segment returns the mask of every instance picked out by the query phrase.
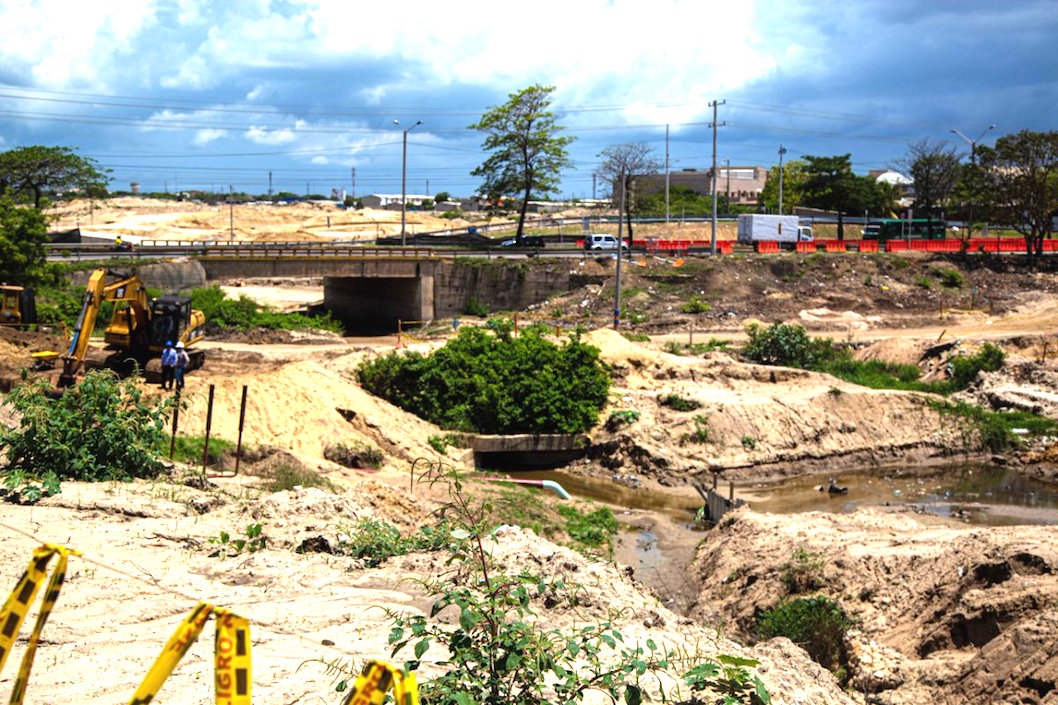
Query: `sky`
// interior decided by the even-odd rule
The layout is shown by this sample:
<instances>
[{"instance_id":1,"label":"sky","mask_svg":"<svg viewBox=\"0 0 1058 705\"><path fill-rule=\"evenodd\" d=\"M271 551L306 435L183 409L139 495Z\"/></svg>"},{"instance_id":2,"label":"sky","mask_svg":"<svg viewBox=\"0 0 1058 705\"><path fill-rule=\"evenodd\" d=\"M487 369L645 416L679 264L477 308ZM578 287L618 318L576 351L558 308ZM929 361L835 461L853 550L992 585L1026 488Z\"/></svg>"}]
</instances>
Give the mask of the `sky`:
<instances>
[{"instance_id":1,"label":"sky","mask_svg":"<svg viewBox=\"0 0 1058 705\"><path fill-rule=\"evenodd\" d=\"M786 159L851 153L854 172L899 167L912 142L943 140L968 155L970 140L986 144L1018 130L1058 130L1058 0L725 0L535 0L531 3L313 0L0 0L0 151L28 145L68 146L111 170L111 190L128 190L134 180L145 191L239 191L258 194L273 192L362 195L401 193L403 139L407 130L407 194L470 196L481 183L469 173L484 160L481 133L468 129L484 112L530 84L554 86L552 110L569 137L572 168L563 172L558 197L604 197L609 187L592 180L604 148L631 142L645 142L663 166L667 144L671 171L711 167L713 101L717 101L718 163L773 166L783 145Z\"/></svg>"}]
</instances>

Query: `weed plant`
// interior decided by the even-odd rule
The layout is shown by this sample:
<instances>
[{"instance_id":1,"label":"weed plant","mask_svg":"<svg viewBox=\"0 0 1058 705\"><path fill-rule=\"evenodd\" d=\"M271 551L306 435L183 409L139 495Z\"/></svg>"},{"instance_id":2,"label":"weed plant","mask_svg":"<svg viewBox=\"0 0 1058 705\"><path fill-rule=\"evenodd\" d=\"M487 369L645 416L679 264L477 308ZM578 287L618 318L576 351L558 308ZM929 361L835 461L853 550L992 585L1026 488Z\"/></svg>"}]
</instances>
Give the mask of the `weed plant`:
<instances>
[{"instance_id":1,"label":"weed plant","mask_svg":"<svg viewBox=\"0 0 1058 705\"><path fill-rule=\"evenodd\" d=\"M757 617L757 635L762 640L781 636L786 637L803 648L813 660L830 670L843 676L848 664L848 656L845 644L845 633L855 625L838 603L824 596L804 597L781 602L775 608L761 612Z\"/></svg>"},{"instance_id":2,"label":"weed plant","mask_svg":"<svg viewBox=\"0 0 1058 705\"><path fill-rule=\"evenodd\" d=\"M675 393L671 393L661 397L658 404L680 412L688 412L700 408L700 403L695 400L682 397Z\"/></svg>"}]
</instances>

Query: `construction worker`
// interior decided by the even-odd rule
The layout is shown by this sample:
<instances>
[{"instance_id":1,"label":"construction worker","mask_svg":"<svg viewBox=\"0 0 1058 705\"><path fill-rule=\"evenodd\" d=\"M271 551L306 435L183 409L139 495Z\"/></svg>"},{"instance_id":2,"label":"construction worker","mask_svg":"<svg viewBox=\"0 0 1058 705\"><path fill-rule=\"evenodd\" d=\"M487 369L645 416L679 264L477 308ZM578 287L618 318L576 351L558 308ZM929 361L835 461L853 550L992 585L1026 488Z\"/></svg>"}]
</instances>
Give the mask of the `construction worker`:
<instances>
[{"instance_id":1,"label":"construction worker","mask_svg":"<svg viewBox=\"0 0 1058 705\"><path fill-rule=\"evenodd\" d=\"M184 377L186 369L190 361L189 356L184 348L185 347L183 341L178 341L175 348L176 360L176 389L179 390L184 387Z\"/></svg>"},{"instance_id":2,"label":"construction worker","mask_svg":"<svg viewBox=\"0 0 1058 705\"><path fill-rule=\"evenodd\" d=\"M167 340L161 356L162 373L161 386L164 389L172 389L176 371L177 359L177 352L172 346L172 342Z\"/></svg>"}]
</instances>

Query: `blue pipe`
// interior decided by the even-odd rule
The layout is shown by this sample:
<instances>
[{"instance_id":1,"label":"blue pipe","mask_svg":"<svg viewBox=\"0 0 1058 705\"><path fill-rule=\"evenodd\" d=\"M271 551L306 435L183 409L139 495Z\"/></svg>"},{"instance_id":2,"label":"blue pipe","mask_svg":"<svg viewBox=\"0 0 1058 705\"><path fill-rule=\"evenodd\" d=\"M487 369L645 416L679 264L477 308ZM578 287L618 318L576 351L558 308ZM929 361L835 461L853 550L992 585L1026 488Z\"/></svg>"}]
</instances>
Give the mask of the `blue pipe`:
<instances>
[{"instance_id":1,"label":"blue pipe","mask_svg":"<svg viewBox=\"0 0 1058 705\"><path fill-rule=\"evenodd\" d=\"M486 477L482 480L496 482L505 482L510 483L536 486L554 491L561 499L568 500L574 499L557 481L547 480L519 479L499 477Z\"/></svg>"}]
</instances>

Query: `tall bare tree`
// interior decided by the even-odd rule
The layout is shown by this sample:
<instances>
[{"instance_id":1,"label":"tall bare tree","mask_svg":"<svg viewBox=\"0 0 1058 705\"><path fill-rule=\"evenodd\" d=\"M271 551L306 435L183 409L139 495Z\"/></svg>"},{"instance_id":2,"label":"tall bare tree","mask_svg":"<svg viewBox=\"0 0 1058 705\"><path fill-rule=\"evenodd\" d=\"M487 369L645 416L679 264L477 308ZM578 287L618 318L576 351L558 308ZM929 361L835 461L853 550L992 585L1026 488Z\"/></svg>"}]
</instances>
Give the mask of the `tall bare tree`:
<instances>
[{"instance_id":1,"label":"tall bare tree","mask_svg":"<svg viewBox=\"0 0 1058 705\"><path fill-rule=\"evenodd\" d=\"M933 142L926 138L909 145L907 154L900 164L910 176L914 184L914 207L916 212L928 217L937 215L945 209L952 198L960 173L959 155L954 147L950 146L944 140Z\"/></svg>"},{"instance_id":2,"label":"tall bare tree","mask_svg":"<svg viewBox=\"0 0 1058 705\"><path fill-rule=\"evenodd\" d=\"M624 188L628 230L629 248L631 248L633 234L631 214L632 208L628 205L634 190L635 176L658 172L661 164L649 146L642 142L632 142L607 147L598 155L602 160L597 172L603 179L609 181L615 189L613 197L618 200L621 195L617 189Z\"/></svg>"}]
</instances>

